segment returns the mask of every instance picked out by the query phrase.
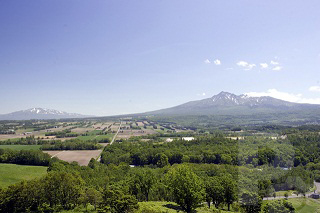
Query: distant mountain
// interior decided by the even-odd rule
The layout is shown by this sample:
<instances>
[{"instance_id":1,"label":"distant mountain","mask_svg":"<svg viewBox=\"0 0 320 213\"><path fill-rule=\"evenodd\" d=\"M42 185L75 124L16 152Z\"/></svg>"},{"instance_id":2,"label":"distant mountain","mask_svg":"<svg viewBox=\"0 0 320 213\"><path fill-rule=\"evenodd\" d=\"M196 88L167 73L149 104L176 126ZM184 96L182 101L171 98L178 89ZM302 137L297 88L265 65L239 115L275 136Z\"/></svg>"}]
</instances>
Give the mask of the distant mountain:
<instances>
[{"instance_id":1,"label":"distant mountain","mask_svg":"<svg viewBox=\"0 0 320 213\"><path fill-rule=\"evenodd\" d=\"M72 118L78 118L93 117L74 113L69 113L61 111L51 109L39 108L30 108L32 109L23 110L14 112L7 114L0 115L0 120L21 120L40 119L53 119Z\"/></svg>"},{"instance_id":2,"label":"distant mountain","mask_svg":"<svg viewBox=\"0 0 320 213\"><path fill-rule=\"evenodd\" d=\"M213 115L217 114L222 115L247 115L261 113L295 112L305 110L320 110L320 105L305 104L301 104L289 102L267 96L259 97L251 97L244 94L240 95L236 95L231 93L225 92L220 92L220 93L211 97L202 100L192 101L173 107L165 109L149 112L145 114L158 115Z\"/></svg>"}]
</instances>

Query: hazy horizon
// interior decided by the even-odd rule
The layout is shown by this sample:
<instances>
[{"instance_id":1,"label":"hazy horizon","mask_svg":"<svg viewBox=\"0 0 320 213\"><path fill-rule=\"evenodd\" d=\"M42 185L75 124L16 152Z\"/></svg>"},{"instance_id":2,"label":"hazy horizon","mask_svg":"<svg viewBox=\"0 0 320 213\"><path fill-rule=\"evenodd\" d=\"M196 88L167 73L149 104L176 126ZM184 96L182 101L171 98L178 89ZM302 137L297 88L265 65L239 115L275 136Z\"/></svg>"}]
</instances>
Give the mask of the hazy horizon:
<instances>
[{"instance_id":1,"label":"hazy horizon","mask_svg":"<svg viewBox=\"0 0 320 213\"><path fill-rule=\"evenodd\" d=\"M319 15L320 2L316 0L306 2L278 1L238 1L234 0L226 2L204 1L120 1L36 1L2 1L0 9L0 57L1 75L0 82L1 114L32 108L39 107L89 115L103 116L145 112L175 106L189 101L207 98L224 91L238 95L246 93L252 96L269 96L292 102L320 104L320 40Z\"/></svg>"}]
</instances>

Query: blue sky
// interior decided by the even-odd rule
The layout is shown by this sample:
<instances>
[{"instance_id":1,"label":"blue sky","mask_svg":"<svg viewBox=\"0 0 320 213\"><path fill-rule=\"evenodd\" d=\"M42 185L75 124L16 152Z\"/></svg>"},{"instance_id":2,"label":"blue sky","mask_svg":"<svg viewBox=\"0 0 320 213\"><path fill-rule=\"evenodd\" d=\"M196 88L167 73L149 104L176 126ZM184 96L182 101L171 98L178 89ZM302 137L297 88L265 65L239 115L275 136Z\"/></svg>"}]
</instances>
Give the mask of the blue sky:
<instances>
[{"instance_id":1,"label":"blue sky","mask_svg":"<svg viewBox=\"0 0 320 213\"><path fill-rule=\"evenodd\" d=\"M320 103L320 1L271 0L267 1L245 0L213 1L166 0L152 1L148 0L68 1L63 0L49 1L38 1L9 0L0 2L0 114L35 107L41 107L92 115L109 115L148 111L172 106L192 100L207 98L224 90L237 94L247 93L253 96L267 95L295 102Z\"/></svg>"}]
</instances>

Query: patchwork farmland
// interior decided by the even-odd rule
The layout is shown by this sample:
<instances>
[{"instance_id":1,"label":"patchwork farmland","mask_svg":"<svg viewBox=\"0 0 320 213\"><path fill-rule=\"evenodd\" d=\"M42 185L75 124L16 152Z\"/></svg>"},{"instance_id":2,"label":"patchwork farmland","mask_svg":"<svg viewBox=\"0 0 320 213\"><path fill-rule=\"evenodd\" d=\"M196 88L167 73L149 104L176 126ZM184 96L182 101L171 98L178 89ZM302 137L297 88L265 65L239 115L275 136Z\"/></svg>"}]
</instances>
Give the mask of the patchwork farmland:
<instances>
[{"instance_id":1,"label":"patchwork farmland","mask_svg":"<svg viewBox=\"0 0 320 213\"><path fill-rule=\"evenodd\" d=\"M104 147L112 141L122 141L134 137L162 134L174 132L184 131L178 128L176 130L172 125L159 123L143 120L126 119L121 121L105 121L84 120L80 122L72 121L67 122L53 121L39 121L28 123L23 122L4 124L1 128L9 130L8 134L0 134L0 148L5 148L19 150L42 150L52 156L68 162L77 162L81 165L87 165L91 158L98 159L102 152ZM80 144L100 144L99 148L86 149ZM70 143L78 143L80 149L77 149L77 146L73 147ZM150 139L145 138L144 141L148 141ZM59 144L59 146L55 146L54 144ZM89 148L93 146L85 146Z\"/></svg>"}]
</instances>

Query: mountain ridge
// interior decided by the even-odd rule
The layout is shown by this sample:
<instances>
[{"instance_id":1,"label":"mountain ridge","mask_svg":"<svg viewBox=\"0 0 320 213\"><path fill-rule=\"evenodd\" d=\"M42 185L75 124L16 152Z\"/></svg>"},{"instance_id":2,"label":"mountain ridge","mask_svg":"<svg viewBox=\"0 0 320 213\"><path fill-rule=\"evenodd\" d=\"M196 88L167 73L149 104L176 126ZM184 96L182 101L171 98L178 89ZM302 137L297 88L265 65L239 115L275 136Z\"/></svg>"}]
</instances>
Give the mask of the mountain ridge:
<instances>
[{"instance_id":1,"label":"mountain ridge","mask_svg":"<svg viewBox=\"0 0 320 213\"><path fill-rule=\"evenodd\" d=\"M204 114L202 115L213 114L233 114L237 112L241 114L260 113L265 112L275 112L273 113L284 111L294 111L306 109L320 109L320 105L312 104L303 104L290 102L268 96L254 97L245 94L237 95L227 92L222 91L218 94L213 96L212 97L194 101L190 101L173 107L147 112L144 114L166 115L165 114L171 115L175 114L179 115L186 114L197 115Z\"/></svg>"},{"instance_id":2,"label":"mountain ridge","mask_svg":"<svg viewBox=\"0 0 320 213\"><path fill-rule=\"evenodd\" d=\"M74 118L79 118L94 117L92 116L85 115L74 113L70 113L58 110L43 108L37 107L33 107L35 108L31 108L24 110L17 111L6 114L1 114L0 116L0 120L22 120L43 119L55 119Z\"/></svg>"}]
</instances>

